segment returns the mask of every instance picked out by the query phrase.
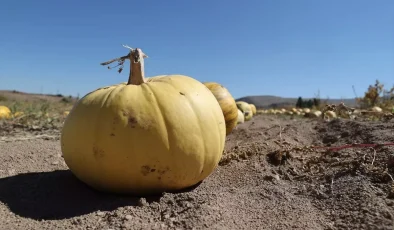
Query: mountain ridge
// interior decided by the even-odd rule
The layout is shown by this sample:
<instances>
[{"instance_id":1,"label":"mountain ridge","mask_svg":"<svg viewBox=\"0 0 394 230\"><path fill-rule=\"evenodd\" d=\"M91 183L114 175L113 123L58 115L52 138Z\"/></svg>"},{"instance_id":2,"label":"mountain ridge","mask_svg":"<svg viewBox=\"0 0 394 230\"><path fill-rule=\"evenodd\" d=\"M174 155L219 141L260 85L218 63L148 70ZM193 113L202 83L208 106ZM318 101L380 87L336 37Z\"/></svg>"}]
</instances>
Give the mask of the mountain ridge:
<instances>
[{"instance_id":1,"label":"mountain ridge","mask_svg":"<svg viewBox=\"0 0 394 230\"><path fill-rule=\"evenodd\" d=\"M258 108L286 107L290 106L294 107L298 99L299 98L291 98L269 95L254 95L250 96L244 96L234 100L239 101L243 101L254 104ZM63 97L67 97L74 101L77 99L74 97L58 94L45 94L25 92L18 91L12 90L0 90L0 95L7 98L11 99L24 100L28 99L29 100L45 100L56 101L62 99ZM346 99L321 99L322 102L326 102L330 104L337 104L343 102L349 106L355 106L356 102L355 98L348 98ZM303 98L303 100L308 100L314 98Z\"/></svg>"}]
</instances>

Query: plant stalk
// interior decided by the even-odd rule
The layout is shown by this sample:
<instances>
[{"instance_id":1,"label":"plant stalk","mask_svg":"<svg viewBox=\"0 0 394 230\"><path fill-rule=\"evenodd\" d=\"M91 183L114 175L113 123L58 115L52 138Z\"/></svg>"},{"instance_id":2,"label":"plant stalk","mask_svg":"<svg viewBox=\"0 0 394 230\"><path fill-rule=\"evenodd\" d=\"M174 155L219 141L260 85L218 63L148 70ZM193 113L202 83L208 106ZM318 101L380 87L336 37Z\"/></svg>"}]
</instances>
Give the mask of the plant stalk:
<instances>
[{"instance_id":1,"label":"plant stalk","mask_svg":"<svg viewBox=\"0 0 394 230\"><path fill-rule=\"evenodd\" d=\"M138 47L130 52L130 70L129 74L128 85L140 85L144 83L145 83L144 72L144 53Z\"/></svg>"}]
</instances>

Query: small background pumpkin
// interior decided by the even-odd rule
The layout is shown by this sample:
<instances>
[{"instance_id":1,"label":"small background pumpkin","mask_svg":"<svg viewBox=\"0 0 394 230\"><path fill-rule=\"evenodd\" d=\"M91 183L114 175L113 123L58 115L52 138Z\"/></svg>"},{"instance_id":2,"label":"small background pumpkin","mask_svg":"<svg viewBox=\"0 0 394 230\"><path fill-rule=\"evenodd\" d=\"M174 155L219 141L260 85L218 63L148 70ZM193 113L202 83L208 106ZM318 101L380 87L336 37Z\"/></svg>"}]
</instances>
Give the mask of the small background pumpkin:
<instances>
[{"instance_id":1,"label":"small background pumpkin","mask_svg":"<svg viewBox=\"0 0 394 230\"><path fill-rule=\"evenodd\" d=\"M245 121L249 121L253 116L253 113L250 105L247 103L243 101L237 101L236 104L239 110L241 110L243 112Z\"/></svg>"},{"instance_id":2,"label":"small background pumpkin","mask_svg":"<svg viewBox=\"0 0 394 230\"><path fill-rule=\"evenodd\" d=\"M223 113L224 118L226 123L226 135L228 135L234 129L237 124L238 116L238 109L234 99L228 90L223 86L222 85L215 82L204 82L203 84L210 90L217 100L218 101Z\"/></svg>"},{"instance_id":3,"label":"small background pumpkin","mask_svg":"<svg viewBox=\"0 0 394 230\"><path fill-rule=\"evenodd\" d=\"M244 114L238 109L237 108L238 116L237 123L240 124L240 123L244 123L245 119L244 121Z\"/></svg>"},{"instance_id":4,"label":"small background pumpkin","mask_svg":"<svg viewBox=\"0 0 394 230\"><path fill-rule=\"evenodd\" d=\"M252 107L251 108L254 116L255 115L257 114L257 110L255 105L253 104L248 104Z\"/></svg>"},{"instance_id":5,"label":"small background pumpkin","mask_svg":"<svg viewBox=\"0 0 394 230\"><path fill-rule=\"evenodd\" d=\"M12 113L11 114L11 110L8 107L4 106L0 106L0 119L6 119L10 118Z\"/></svg>"}]
</instances>

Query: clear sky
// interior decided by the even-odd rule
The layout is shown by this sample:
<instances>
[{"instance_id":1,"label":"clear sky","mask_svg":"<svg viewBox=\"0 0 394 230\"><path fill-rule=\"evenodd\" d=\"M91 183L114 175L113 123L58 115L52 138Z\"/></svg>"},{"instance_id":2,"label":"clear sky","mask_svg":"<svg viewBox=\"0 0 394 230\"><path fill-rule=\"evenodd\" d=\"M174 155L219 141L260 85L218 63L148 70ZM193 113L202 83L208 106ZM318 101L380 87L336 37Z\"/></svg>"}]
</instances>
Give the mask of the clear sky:
<instances>
[{"instance_id":1,"label":"clear sky","mask_svg":"<svg viewBox=\"0 0 394 230\"><path fill-rule=\"evenodd\" d=\"M288 97L312 97L320 90L320 97L341 98L353 97L352 85L354 85L359 96L377 79L391 87L394 83L394 0L247 0L243 2L232 0L201 0L197 1L177 0L161 1L157 0L133 1L70 0L64 1L42 0L2 0L0 10L0 89L6 89L42 93L61 93L67 95L83 95L99 87L126 81L129 68L127 64L120 75L115 69L109 70L98 63L127 54L128 50L123 48L122 44L141 48L149 57L145 63L147 76L166 74L185 74L202 81L216 81L227 87L235 98L251 95L272 95Z\"/></svg>"}]
</instances>

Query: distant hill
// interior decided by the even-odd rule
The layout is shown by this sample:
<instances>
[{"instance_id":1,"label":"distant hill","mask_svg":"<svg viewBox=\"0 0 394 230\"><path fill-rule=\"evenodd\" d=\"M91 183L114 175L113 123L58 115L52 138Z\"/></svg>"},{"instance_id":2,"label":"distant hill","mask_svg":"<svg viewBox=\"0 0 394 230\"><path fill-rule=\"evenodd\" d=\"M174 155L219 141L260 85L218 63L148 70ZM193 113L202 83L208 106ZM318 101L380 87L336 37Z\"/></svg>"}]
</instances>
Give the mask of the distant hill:
<instances>
[{"instance_id":1,"label":"distant hill","mask_svg":"<svg viewBox=\"0 0 394 230\"><path fill-rule=\"evenodd\" d=\"M42 100L55 102L64 101L75 102L77 98L59 94L55 95L49 94L42 94L28 93L10 90L0 90L0 98L19 101L42 101ZM243 101L254 104L258 108L284 107L289 106L295 106L298 98L285 98L277 96L262 95L260 96L248 96L236 99L236 101ZM343 102L349 106L355 106L356 104L355 99L321 99L322 103L326 101L331 104L337 104ZM302 98L305 100L308 100L312 98Z\"/></svg>"},{"instance_id":2,"label":"distant hill","mask_svg":"<svg viewBox=\"0 0 394 230\"><path fill-rule=\"evenodd\" d=\"M275 96L266 95L263 95L259 96L248 96L236 99L236 101L245 101L245 102L254 104L257 108L265 108L278 107L295 106L296 103L298 98L286 98ZM326 102L330 104L337 104L341 102L342 102L346 103L344 104L350 106L354 106L356 105L356 101L353 97L353 99L323 99L322 97L321 102ZM308 100L313 98L303 98L303 100Z\"/></svg>"},{"instance_id":3,"label":"distant hill","mask_svg":"<svg viewBox=\"0 0 394 230\"><path fill-rule=\"evenodd\" d=\"M29 93L12 90L0 90L0 100L21 101L29 102L40 101L58 102L62 101L66 102L70 102L72 103L76 101L75 97L58 94L43 94Z\"/></svg>"}]
</instances>

